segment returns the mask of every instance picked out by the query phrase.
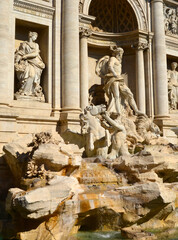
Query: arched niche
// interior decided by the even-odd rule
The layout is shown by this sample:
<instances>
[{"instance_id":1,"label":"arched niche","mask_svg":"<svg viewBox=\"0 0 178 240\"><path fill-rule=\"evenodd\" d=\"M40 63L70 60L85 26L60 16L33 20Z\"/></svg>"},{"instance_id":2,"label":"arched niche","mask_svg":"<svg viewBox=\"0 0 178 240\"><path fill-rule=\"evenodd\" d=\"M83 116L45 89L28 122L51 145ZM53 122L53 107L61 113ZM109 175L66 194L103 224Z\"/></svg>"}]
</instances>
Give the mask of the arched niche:
<instances>
[{"instance_id":1,"label":"arched niche","mask_svg":"<svg viewBox=\"0 0 178 240\"><path fill-rule=\"evenodd\" d=\"M146 15L143 9L143 7L139 1L140 0L123 0L125 1L129 4L133 11L137 21L138 26L138 30L147 30L148 28L147 20L146 19ZM88 15L89 15L90 7L90 6L92 2L92 1L96 1L98 0L84 0L83 3L82 13ZM118 1L119 3L119 0L115 0Z\"/></svg>"}]
</instances>

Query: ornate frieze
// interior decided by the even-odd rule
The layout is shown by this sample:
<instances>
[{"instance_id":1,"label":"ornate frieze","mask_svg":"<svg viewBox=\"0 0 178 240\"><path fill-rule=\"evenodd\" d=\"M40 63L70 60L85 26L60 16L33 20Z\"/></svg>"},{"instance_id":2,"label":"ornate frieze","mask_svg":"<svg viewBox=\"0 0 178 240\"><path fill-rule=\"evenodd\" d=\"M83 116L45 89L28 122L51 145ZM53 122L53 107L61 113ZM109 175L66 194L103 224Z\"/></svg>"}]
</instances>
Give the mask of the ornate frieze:
<instances>
[{"instance_id":1,"label":"ornate frieze","mask_svg":"<svg viewBox=\"0 0 178 240\"><path fill-rule=\"evenodd\" d=\"M44 18L51 19L53 19L54 12L54 8L49 7L45 6L38 5L34 3L27 2L22 0L14 0L14 10L16 10L16 11L25 13L37 16Z\"/></svg>"},{"instance_id":2,"label":"ornate frieze","mask_svg":"<svg viewBox=\"0 0 178 240\"><path fill-rule=\"evenodd\" d=\"M176 7L164 5L164 9L165 25L165 30L166 34L171 34L178 35L178 7L174 6Z\"/></svg>"}]
</instances>

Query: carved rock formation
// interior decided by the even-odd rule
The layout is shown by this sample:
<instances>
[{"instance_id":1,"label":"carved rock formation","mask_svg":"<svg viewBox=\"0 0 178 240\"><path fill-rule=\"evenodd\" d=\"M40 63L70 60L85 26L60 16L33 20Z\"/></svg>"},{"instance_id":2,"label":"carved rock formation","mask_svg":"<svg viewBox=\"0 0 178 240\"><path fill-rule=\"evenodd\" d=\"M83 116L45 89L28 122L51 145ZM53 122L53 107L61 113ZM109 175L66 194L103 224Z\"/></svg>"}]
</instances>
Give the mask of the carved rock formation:
<instances>
[{"instance_id":1,"label":"carved rock formation","mask_svg":"<svg viewBox=\"0 0 178 240\"><path fill-rule=\"evenodd\" d=\"M177 178L178 160L175 146L169 145L157 145L155 146L147 145L135 155L125 155L113 160L100 157L85 158L81 158L81 152L77 146L72 144L65 145L62 139L58 135L58 139L47 133L41 133L34 136L30 135L9 144L4 147L6 160L16 180L15 188L10 188L6 202L6 209L11 215L16 224L14 228L14 233L10 237L15 237L22 240L28 239L33 240L50 239L48 240L56 239L60 240L70 239L70 236L79 230L101 230L106 228L112 230L118 231L123 229L122 233L126 234L132 239L155 239L154 235L145 233L141 230L152 228L178 227L177 209L178 190ZM29 162L32 170L34 163L36 174L26 174L29 171Z\"/></svg>"}]
</instances>

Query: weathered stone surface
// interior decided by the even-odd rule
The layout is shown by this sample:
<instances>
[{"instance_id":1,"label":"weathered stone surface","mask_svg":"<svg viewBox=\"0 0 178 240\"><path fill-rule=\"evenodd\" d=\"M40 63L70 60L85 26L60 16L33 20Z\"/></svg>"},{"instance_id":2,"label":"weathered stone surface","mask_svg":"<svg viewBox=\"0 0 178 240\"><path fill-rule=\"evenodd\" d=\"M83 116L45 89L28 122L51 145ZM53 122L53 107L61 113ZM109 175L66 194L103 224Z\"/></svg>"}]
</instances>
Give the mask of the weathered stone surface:
<instances>
[{"instance_id":1,"label":"weathered stone surface","mask_svg":"<svg viewBox=\"0 0 178 240\"><path fill-rule=\"evenodd\" d=\"M162 227L175 227L178 222L176 209L177 205L177 162L177 153L173 150L172 146L163 146L146 148L134 155L126 156L122 156L114 160L102 158L103 157L82 159L81 160L79 148L75 145L67 144L59 140L58 142L50 140L50 136L43 134L33 139L30 145L23 143L22 154L25 150L29 155L31 164L35 166L44 166L45 176L41 175L30 178L30 174L21 180L21 182L29 182L29 187L26 191L19 189L10 189L6 204L7 211L16 219L21 218L21 221L39 221L39 225L30 230L23 227L19 231L18 238L22 240L26 239L35 240L40 240L44 238L52 240L53 233L56 239L67 239L69 233L76 232L79 228L87 230L109 229L116 230L127 227L139 225L141 229ZM131 239L155 239L153 235L147 234L136 230L128 233ZM14 144L8 153L10 156L10 165L11 159L17 158L15 150L16 146ZM37 172L43 171L41 168L36 168ZM27 164L27 172L30 171ZM49 228L52 234L49 234Z\"/></svg>"},{"instance_id":2,"label":"weathered stone surface","mask_svg":"<svg viewBox=\"0 0 178 240\"><path fill-rule=\"evenodd\" d=\"M93 230L92 222L96 219L99 219L100 224L113 229L116 229L120 226L130 226L134 224L142 225L144 222L148 222L156 216L161 222L161 219L166 218L174 211L174 206L176 197L175 190L173 191L169 188L164 186L161 179L158 178L156 172L144 172L140 174L140 183L135 184L130 186L130 185L118 188L115 182L106 183L105 187L102 185L94 185L92 188L90 184L96 184L98 179L102 180L101 176L104 175L98 176L98 172L93 170L92 174L88 176L87 181L82 183L85 183L84 193L79 195L80 204L79 211L79 220L78 224L82 226L84 225L88 230ZM91 166L91 163L85 163L85 165L81 165L81 169L79 171L82 173L84 169L87 169L86 165ZM106 221L108 214L112 220L112 223ZM120 173L117 173L118 181L119 179ZM95 162L95 167L97 170L97 165ZM98 164L99 168L101 169L99 162ZM128 172L128 175L133 173ZM166 207L170 205L170 208ZM98 227L98 223L95 222ZM124 176L127 178L127 175ZM95 179L95 182L92 180ZM127 168L125 172L128 170Z\"/></svg>"},{"instance_id":3,"label":"weathered stone surface","mask_svg":"<svg viewBox=\"0 0 178 240\"><path fill-rule=\"evenodd\" d=\"M133 228L131 227L127 227L129 228L123 228L121 231L122 236L129 239L138 240L154 240L158 238L153 234L148 232L146 232L142 231L141 229L137 227Z\"/></svg>"},{"instance_id":4,"label":"weathered stone surface","mask_svg":"<svg viewBox=\"0 0 178 240\"><path fill-rule=\"evenodd\" d=\"M81 154L77 145L72 144L68 144L68 145L64 143L60 136L56 136L53 138L52 134L43 132L33 136L30 134L4 146L5 158L14 176L18 186L20 186L21 178L43 177L44 179L46 175L48 175L47 171L51 171L58 172L64 168L68 168L72 172L75 168L80 166L81 162Z\"/></svg>"},{"instance_id":5,"label":"weathered stone surface","mask_svg":"<svg viewBox=\"0 0 178 240\"><path fill-rule=\"evenodd\" d=\"M54 180L53 178L49 183L49 185L42 188L38 188L24 193L23 195L19 196L19 191L15 191L15 194L13 189L10 190L7 205L9 210L10 202L10 197L11 197L12 204L11 202L11 208L18 212L23 218L37 219L43 217L53 214L57 209L60 204L65 200L72 197L75 193L75 191L77 192L80 187L77 180L75 178L71 177L60 176L56 176Z\"/></svg>"},{"instance_id":6,"label":"weathered stone surface","mask_svg":"<svg viewBox=\"0 0 178 240\"><path fill-rule=\"evenodd\" d=\"M55 171L59 171L64 167L66 167L69 163L68 159L70 158L66 155L60 152L56 145L48 143L49 144L44 144L39 146L39 147L35 152L33 156L33 160L38 164L44 164L46 169L49 170Z\"/></svg>"},{"instance_id":7,"label":"weathered stone surface","mask_svg":"<svg viewBox=\"0 0 178 240\"><path fill-rule=\"evenodd\" d=\"M155 152L151 154L146 152L145 155L137 156L123 156L118 159L112 163L107 163L118 173L125 173L127 181L130 182L135 182L144 181L144 179L150 181L156 181L160 182L162 178L163 182L175 182L177 181L178 173L178 154L176 153L172 154L160 153L155 154Z\"/></svg>"},{"instance_id":8,"label":"weathered stone surface","mask_svg":"<svg viewBox=\"0 0 178 240\"><path fill-rule=\"evenodd\" d=\"M23 176L27 166L31 151L32 151L32 147L29 147L28 144L32 142L33 138L32 134L28 134L30 135L26 135L25 137L19 138L11 143L8 144L4 146L3 150L5 153L5 157L6 161L9 166L12 173L17 181L20 181L21 177Z\"/></svg>"},{"instance_id":9,"label":"weathered stone surface","mask_svg":"<svg viewBox=\"0 0 178 240\"><path fill-rule=\"evenodd\" d=\"M39 146L39 147L35 152L33 156L33 160L38 164L44 164L46 169L52 171L59 171L63 168L69 165L76 166L80 166L81 162L81 157L74 154L78 151L76 150L79 150L76 145L66 145L61 143L58 147L56 145L49 143L48 144L44 144Z\"/></svg>"}]
</instances>

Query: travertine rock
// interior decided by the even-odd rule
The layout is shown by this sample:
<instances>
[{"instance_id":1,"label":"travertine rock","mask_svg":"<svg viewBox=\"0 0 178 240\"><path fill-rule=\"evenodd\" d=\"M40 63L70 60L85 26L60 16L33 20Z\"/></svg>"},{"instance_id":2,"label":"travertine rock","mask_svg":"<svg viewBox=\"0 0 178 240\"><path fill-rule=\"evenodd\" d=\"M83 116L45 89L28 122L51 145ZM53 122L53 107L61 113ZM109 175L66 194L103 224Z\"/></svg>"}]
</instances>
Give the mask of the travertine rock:
<instances>
[{"instance_id":1,"label":"travertine rock","mask_svg":"<svg viewBox=\"0 0 178 240\"><path fill-rule=\"evenodd\" d=\"M52 235L48 234L48 228L54 234L55 238L60 240L67 239L69 233L77 231L79 227L91 230L96 230L104 228L115 230L126 227L133 226L133 231L127 233L132 235L132 239L154 239L154 236L136 230L134 225L139 225L141 229L160 227L175 227L178 221L177 216L177 173L178 165L177 153L172 145L144 146L136 155L124 155L114 160L103 158L102 157L81 159L79 147L71 144L66 144L62 141L56 141L47 134L40 134L34 138L30 137L29 145L27 140L23 141L21 149L18 145L13 144L6 148L9 165L14 158L20 168L21 166L16 151L16 146L20 149L22 154L26 151L29 155L31 170L28 168L26 174L32 170L39 172L38 176L34 173L33 178L27 177L22 180L29 182L29 186L26 191L18 188L10 189L6 204L7 211L12 215L14 219L21 219L21 221L39 221L39 225L34 229L20 228L18 238L24 240L29 238L33 240L40 240L44 238L52 240ZM44 165L44 169L34 167Z\"/></svg>"},{"instance_id":2,"label":"travertine rock","mask_svg":"<svg viewBox=\"0 0 178 240\"><path fill-rule=\"evenodd\" d=\"M26 172L28 162L30 158L30 154L33 148L27 145L32 142L33 138L34 137L30 134L18 139L13 142L8 144L3 147L3 151L5 152L5 157L6 161L9 166L12 173L17 181L19 182L22 176L24 176L25 170Z\"/></svg>"},{"instance_id":3,"label":"travertine rock","mask_svg":"<svg viewBox=\"0 0 178 240\"><path fill-rule=\"evenodd\" d=\"M28 135L17 140L4 146L5 158L14 176L18 183L19 183L22 177L28 178L37 177L44 177L47 173L48 170L56 172L59 171L65 167L79 167L81 163L81 158L79 149L77 145L71 144L66 145L60 137L53 138L53 137L50 133L46 133L42 132L33 136L32 135Z\"/></svg>"},{"instance_id":4,"label":"travertine rock","mask_svg":"<svg viewBox=\"0 0 178 240\"><path fill-rule=\"evenodd\" d=\"M11 211L14 210L20 214L23 218L36 219L50 215L52 215L57 209L59 205L63 203L63 201L67 199L72 197L75 193L79 191L80 187L77 180L73 177L57 176L55 178L50 181L49 180L49 185L42 188L38 188L27 192L23 192L18 189L14 191L14 189L10 189L9 192L7 205L7 209ZM10 198L11 200L11 209L9 209L10 203ZM18 194L20 193L21 195Z\"/></svg>"},{"instance_id":5,"label":"travertine rock","mask_svg":"<svg viewBox=\"0 0 178 240\"><path fill-rule=\"evenodd\" d=\"M142 231L141 229L137 227L133 228L131 227L127 227L129 228L123 228L121 231L122 236L129 239L138 240L154 240L158 238L153 234L148 232L146 232Z\"/></svg>"}]
</instances>

